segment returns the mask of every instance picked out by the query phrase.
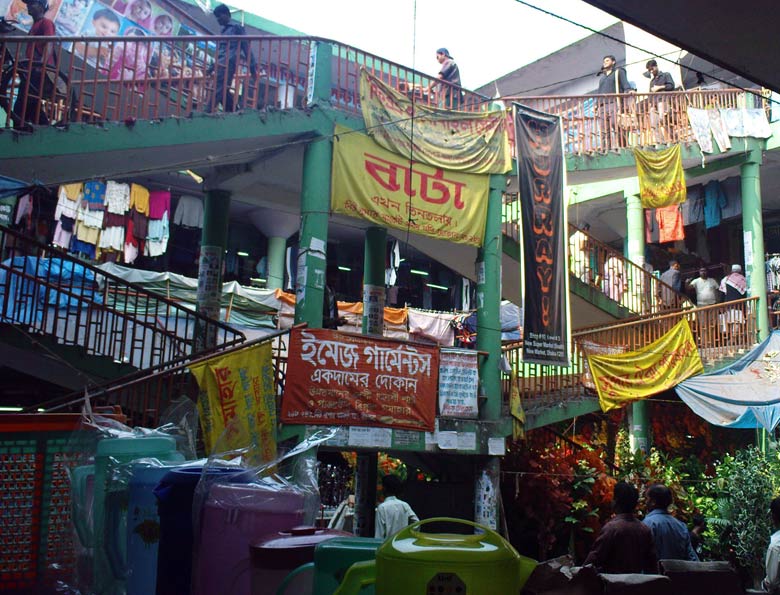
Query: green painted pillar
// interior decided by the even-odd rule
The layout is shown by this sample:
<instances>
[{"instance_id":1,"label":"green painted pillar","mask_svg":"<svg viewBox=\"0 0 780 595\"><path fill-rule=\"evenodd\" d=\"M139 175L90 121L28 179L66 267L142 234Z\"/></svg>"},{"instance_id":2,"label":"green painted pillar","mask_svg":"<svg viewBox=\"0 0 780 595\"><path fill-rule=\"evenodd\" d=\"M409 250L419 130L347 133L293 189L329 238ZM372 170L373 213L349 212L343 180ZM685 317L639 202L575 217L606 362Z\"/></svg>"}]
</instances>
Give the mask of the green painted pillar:
<instances>
[{"instance_id":1,"label":"green painted pillar","mask_svg":"<svg viewBox=\"0 0 780 595\"><path fill-rule=\"evenodd\" d=\"M303 174L301 200L301 219L299 248L297 262L295 323L306 323L312 328L321 328L323 313L323 298L326 279L326 255L329 211L332 146L330 140L319 138L309 143L304 152Z\"/></svg>"},{"instance_id":2,"label":"green painted pillar","mask_svg":"<svg viewBox=\"0 0 780 595\"><path fill-rule=\"evenodd\" d=\"M364 334L383 335L385 295L385 257L387 233L386 228L378 227L371 227L366 230L364 255L363 306L362 331Z\"/></svg>"},{"instance_id":3,"label":"green painted pillar","mask_svg":"<svg viewBox=\"0 0 780 595\"><path fill-rule=\"evenodd\" d=\"M506 175L491 175L483 246L478 251L476 266L477 278L476 298L477 302L477 350L486 352L488 356L480 356L479 383L479 396L487 396L480 409L480 419L486 421L497 421L501 418L502 399L501 376L501 328L500 315L501 293L502 225L503 191L506 187ZM497 494L500 469L500 457L489 457L476 471L475 484L475 521L497 530L499 510Z\"/></svg>"},{"instance_id":4,"label":"green painted pillar","mask_svg":"<svg viewBox=\"0 0 780 595\"><path fill-rule=\"evenodd\" d=\"M480 396L487 397L480 411L480 419L494 421L500 419L502 402L500 365L501 359L501 334L500 311L501 296L502 218L502 193L505 187L506 176L500 175L491 175L485 231L483 245L478 251L476 267L477 271L477 287L476 291L477 309L477 349L489 355L480 358Z\"/></svg>"},{"instance_id":5,"label":"green painted pillar","mask_svg":"<svg viewBox=\"0 0 780 595\"><path fill-rule=\"evenodd\" d=\"M285 266L286 244L287 240L283 237L268 237L267 262L267 278L266 285L267 289L282 289L284 282L284 272Z\"/></svg>"},{"instance_id":6,"label":"green painted pillar","mask_svg":"<svg viewBox=\"0 0 780 595\"><path fill-rule=\"evenodd\" d=\"M230 192L224 190L214 189L206 192L204 204L204 213L199 262L197 298L197 312L215 320L219 320L222 283L222 271L225 252L227 245L230 199ZM196 333L203 348L214 345L216 336L205 336L201 333Z\"/></svg>"},{"instance_id":7,"label":"green painted pillar","mask_svg":"<svg viewBox=\"0 0 780 595\"><path fill-rule=\"evenodd\" d=\"M757 321L760 341L766 339L770 333L765 268L765 258L760 177L760 168L762 161L762 154L760 141L750 139L749 144L750 149L748 161L740 165L742 208L743 236L745 252L745 275L747 279L748 295L758 297L757 310Z\"/></svg>"},{"instance_id":8,"label":"green painted pillar","mask_svg":"<svg viewBox=\"0 0 780 595\"><path fill-rule=\"evenodd\" d=\"M645 261L645 217L639 196L634 194L627 194L625 198L626 204L626 216L627 228L625 257L641 267ZM631 407L629 430L630 445L633 452L637 450L648 452L651 439L650 434L650 425L648 417L648 406L646 401L641 400L633 403ZM633 279L629 276L629 284L628 291L637 294L633 302L640 303L645 292L640 280Z\"/></svg>"},{"instance_id":9,"label":"green painted pillar","mask_svg":"<svg viewBox=\"0 0 780 595\"><path fill-rule=\"evenodd\" d=\"M331 99L332 59L333 49L330 44L321 41L317 41L312 43L310 47L309 64L310 83L307 89L307 103L309 106L317 104L322 105L328 105Z\"/></svg>"}]
</instances>

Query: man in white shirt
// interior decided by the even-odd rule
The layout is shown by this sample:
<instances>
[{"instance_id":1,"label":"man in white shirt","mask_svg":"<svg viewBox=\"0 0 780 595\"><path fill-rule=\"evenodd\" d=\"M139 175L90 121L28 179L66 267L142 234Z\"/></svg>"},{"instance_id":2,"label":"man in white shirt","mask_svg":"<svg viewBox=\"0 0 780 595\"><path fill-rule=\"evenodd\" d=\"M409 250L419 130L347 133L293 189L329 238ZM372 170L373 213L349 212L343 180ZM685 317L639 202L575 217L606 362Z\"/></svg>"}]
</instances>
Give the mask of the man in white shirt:
<instances>
[{"instance_id":1,"label":"man in white shirt","mask_svg":"<svg viewBox=\"0 0 780 595\"><path fill-rule=\"evenodd\" d=\"M766 576L762 584L763 589L774 595L780 594L780 496L773 499L770 505L770 510L775 531L770 538L770 543L767 550L765 562Z\"/></svg>"},{"instance_id":2,"label":"man in white shirt","mask_svg":"<svg viewBox=\"0 0 780 595\"><path fill-rule=\"evenodd\" d=\"M402 483L399 477L389 474L382 477L382 484L385 495L384 501L377 507L375 525L375 538L388 539L402 529L419 520L416 514L406 502L398 498L402 490Z\"/></svg>"},{"instance_id":3,"label":"man in white shirt","mask_svg":"<svg viewBox=\"0 0 780 595\"><path fill-rule=\"evenodd\" d=\"M719 283L714 279L708 277L707 268L699 268L699 277L689 281L688 285L694 288L696 295L696 303L698 307L717 304L719 300Z\"/></svg>"}]
</instances>

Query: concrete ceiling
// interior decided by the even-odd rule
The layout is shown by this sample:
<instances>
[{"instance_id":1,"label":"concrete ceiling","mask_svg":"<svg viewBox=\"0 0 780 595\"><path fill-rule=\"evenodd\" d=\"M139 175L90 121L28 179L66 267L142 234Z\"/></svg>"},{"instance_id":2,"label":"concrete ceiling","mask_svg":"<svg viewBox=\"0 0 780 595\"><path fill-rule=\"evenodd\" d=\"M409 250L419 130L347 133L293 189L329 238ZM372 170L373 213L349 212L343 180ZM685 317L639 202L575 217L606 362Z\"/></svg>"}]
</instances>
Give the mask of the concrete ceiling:
<instances>
[{"instance_id":1,"label":"concrete ceiling","mask_svg":"<svg viewBox=\"0 0 780 595\"><path fill-rule=\"evenodd\" d=\"M776 91L780 91L780 38L777 33L777 23L776 14L778 5L776 0L755 0L747 5L729 0L615 0L584 0L590 4L640 28L748 79Z\"/></svg>"}]
</instances>

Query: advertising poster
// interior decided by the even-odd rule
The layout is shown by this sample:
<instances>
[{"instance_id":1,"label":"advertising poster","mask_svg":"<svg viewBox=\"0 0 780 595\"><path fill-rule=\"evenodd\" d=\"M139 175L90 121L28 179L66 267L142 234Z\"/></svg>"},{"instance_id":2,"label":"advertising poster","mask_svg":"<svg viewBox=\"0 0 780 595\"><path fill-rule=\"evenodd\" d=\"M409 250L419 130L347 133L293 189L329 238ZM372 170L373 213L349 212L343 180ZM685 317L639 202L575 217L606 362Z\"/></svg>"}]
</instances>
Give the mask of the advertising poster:
<instances>
[{"instance_id":1,"label":"advertising poster","mask_svg":"<svg viewBox=\"0 0 780 595\"><path fill-rule=\"evenodd\" d=\"M478 369L478 354L472 350L454 349L442 349L440 353L439 380L439 409L441 417L455 417L476 419L478 415L478 386L479 382Z\"/></svg>"},{"instance_id":2,"label":"advertising poster","mask_svg":"<svg viewBox=\"0 0 780 595\"><path fill-rule=\"evenodd\" d=\"M280 418L284 423L388 427L432 431L435 423L436 397L439 365L438 348L404 343L398 341L345 334L337 331L321 329L292 330L290 341L287 372Z\"/></svg>"},{"instance_id":3,"label":"advertising poster","mask_svg":"<svg viewBox=\"0 0 780 595\"><path fill-rule=\"evenodd\" d=\"M566 253L567 235L563 186L564 166L560 118L514 104L522 230L524 307L524 331L523 360L527 362L565 366L569 365L568 275Z\"/></svg>"}]
</instances>

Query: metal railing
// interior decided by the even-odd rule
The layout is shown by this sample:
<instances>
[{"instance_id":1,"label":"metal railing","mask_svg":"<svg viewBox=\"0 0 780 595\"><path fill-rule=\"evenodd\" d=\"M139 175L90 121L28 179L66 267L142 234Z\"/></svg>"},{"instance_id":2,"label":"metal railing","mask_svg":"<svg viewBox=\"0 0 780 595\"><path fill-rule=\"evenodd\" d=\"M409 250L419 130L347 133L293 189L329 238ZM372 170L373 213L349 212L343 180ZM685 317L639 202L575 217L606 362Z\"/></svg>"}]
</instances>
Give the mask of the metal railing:
<instances>
[{"instance_id":1,"label":"metal railing","mask_svg":"<svg viewBox=\"0 0 780 595\"><path fill-rule=\"evenodd\" d=\"M608 151L669 144L694 142L695 138L687 116L688 107L703 109L708 108L765 108L767 104L759 89L744 90L732 89L677 91L668 92L578 96L528 96L503 98L508 106L515 101L531 108L562 117L564 132L564 150L566 154L581 154L604 153Z\"/></svg>"},{"instance_id":2,"label":"metal railing","mask_svg":"<svg viewBox=\"0 0 780 595\"><path fill-rule=\"evenodd\" d=\"M158 427L161 421L161 416L174 401L184 398L197 401L199 388L187 368L216 356L224 356L261 343L272 341L274 374L278 396L282 393L286 374L288 337L291 329L286 329L241 344L221 345L209 353L193 354L121 377L81 393L76 392L42 403L35 404L34 409L41 408L49 412L80 412L87 398L92 407L119 407L131 426ZM277 411L280 404L277 398Z\"/></svg>"},{"instance_id":3,"label":"metal railing","mask_svg":"<svg viewBox=\"0 0 780 595\"><path fill-rule=\"evenodd\" d=\"M516 371L520 392L526 411L556 406L567 401L595 394L586 361L585 350L600 353L617 353L639 349L660 338L684 317L688 320L704 364L711 364L755 346L757 339L757 297L687 310L680 310L610 325L579 330L572 334L572 348L571 365L567 367L526 363L522 361L522 343L507 345L503 349L511 367ZM503 394L506 402L510 389L510 377L503 375Z\"/></svg>"},{"instance_id":4,"label":"metal railing","mask_svg":"<svg viewBox=\"0 0 780 595\"><path fill-rule=\"evenodd\" d=\"M257 109L302 109L308 107L312 97L318 50L331 52L331 102L337 108L353 112L360 112L360 69L364 68L395 88L425 104L470 111L487 110L487 98L363 51L337 42L307 37L261 36L135 37L11 37L0 37L0 52L4 65L0 96L0 105L6 113L4 127L61 124L75 122L126 122L171 117L189 117L192 113Z\"/></svg>"},{"instance_id":5,"label":"metal railing","mask_svg":"<svg viewBox=\"0 0 780 595\"><path fill-rule=\"evenodd\" d=\"M142 287L105 272L61 250L42 243L0 225L0 322L16 326L27 332L53 336L59 344L83 347L87 355L104 356L139 369L149 368L213 349L242 343L246 338L242 333L221 322L207 318L173 301L149 292ZM211 337L213 347L207 348L195 343L198 336Z\"/></svg>"},{"instance_id":6,"label":"metal railing","mask_svg":"<svg viewBox=\"0 0 780 595\"><path fill-rule=\"evenodd\" d=\"M681 308L686 302L690 303L687 297L660 280L649 271L624 257L621 253L593 237L585 231L569 223L568 257L570 274L583 283L603 293L606 297L635 315L643 315ZM520 244L520 202L517 195L506 195L503 205L503 234L515 242Z\"/></svg>"}]
</instances>

